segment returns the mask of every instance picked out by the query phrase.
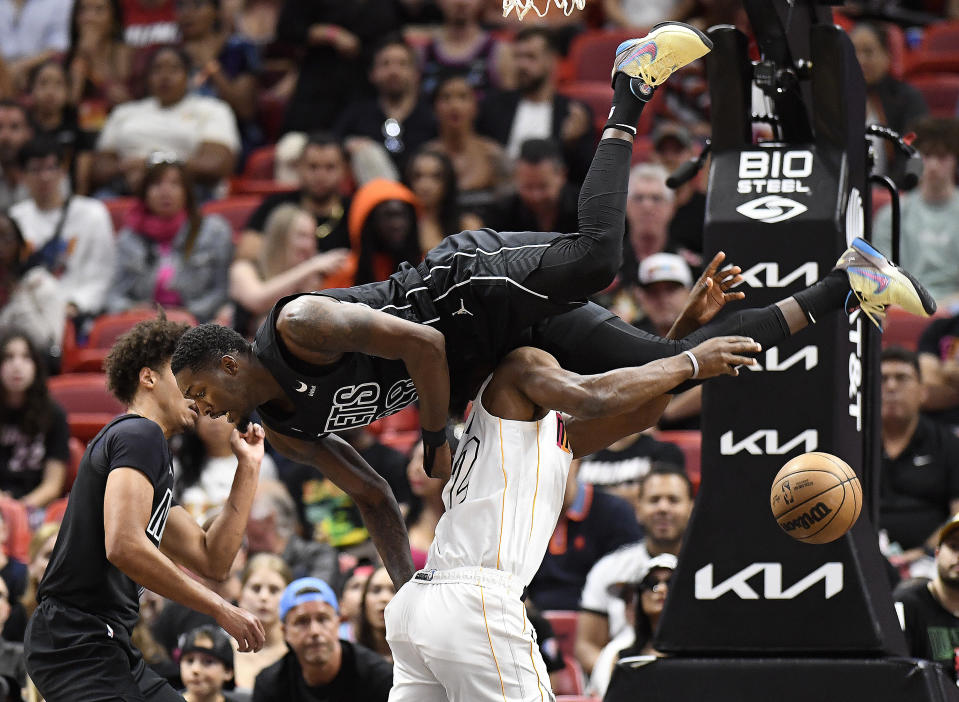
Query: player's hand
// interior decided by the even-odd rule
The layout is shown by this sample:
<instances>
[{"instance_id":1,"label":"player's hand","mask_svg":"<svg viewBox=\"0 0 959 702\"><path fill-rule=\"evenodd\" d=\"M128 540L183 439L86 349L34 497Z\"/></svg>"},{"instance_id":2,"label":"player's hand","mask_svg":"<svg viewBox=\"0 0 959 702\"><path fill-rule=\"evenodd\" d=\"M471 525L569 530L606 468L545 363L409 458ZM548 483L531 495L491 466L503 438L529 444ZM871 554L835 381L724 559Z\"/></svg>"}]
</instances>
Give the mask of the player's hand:
<instances>
[{"instance_id":1,"label":"player's hand","mask_svg":"<svg viewBox=\"0 0 959 702\"><path fill-rule=\"evenodd\" d=\"M250 422L247 427L245 432L241 433L238 429L234 428L230 437L231 450L241 463L245 462L251 465L259 465L264 455L264 443L265 433L262 427L258 424Z\"/></svg>"},{"instance_id":2,"label":"player's hand","mask_svg":"<svg viewBox=\"0 0 959 702\"><path fill-rule=\"evenodd\" d=\"M218 624L232 637L237 641L239 652L255 652L260 650L265 642L265 631L260 621L252 614L223 600L223 606L215 618Z\"/></svg>"},{"instance_id":3,"label":"player's hand","mask_svg":"<svg viewBox=\"0 0 959 702\"><path fill-rule=\"evenodd\" d=\"M434 458L431 471L428 471L429 477L443 481L444 484L448 481L451 475L451 450L448 442L434 450ZM424 456L427 455L428 449L424 446Z\"/></svg>"},{"instance_id":4,"label":"player's hand","mask_svg":"<svg viewBox=\"0 0 959 702\"><path fill-rule=\"evenodd\" d=\"M737 366L755 365L756 359L745 354L757 353L762 350L761 345L750 338L739 336L724 336L710 339L697 346L691 350L699 365L699 372L696 378L710 378L723 374L737 376L739 372Z\"/></svg>"},{"instance_id":5,"label":"player's hand","mask_svg":"<svg viewBox=\"0 0 959 702\"><path fill-rule=\"evenodd\" d=\"M741 268L736 265L720 269L725 259L725 252L717 252L691 291L681 316L698 327L712 320L727 302L743 299L746 295L742 292L730 292L731 288L742 281Z\"/></svg>"}]
</instances>

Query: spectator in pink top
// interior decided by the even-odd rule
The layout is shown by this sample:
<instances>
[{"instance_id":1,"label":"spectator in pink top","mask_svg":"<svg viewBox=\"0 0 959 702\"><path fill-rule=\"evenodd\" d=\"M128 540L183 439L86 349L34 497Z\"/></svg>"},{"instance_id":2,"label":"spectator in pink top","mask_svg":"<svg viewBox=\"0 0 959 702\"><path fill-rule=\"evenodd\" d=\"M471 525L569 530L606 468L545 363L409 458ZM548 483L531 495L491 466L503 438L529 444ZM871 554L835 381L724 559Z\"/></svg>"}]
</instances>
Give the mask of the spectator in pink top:
<instances>
[{"instance_id":1,"label":"spectator in pink top","mask_svg":"<svg viewBox=\"0 0 959 702\"><path fill-rule=\"evenodd\" d=\"M181 163L160 160L149 167L139 193L139 202L128 216L117 241L118 263L107 301L107 311L116 312L135 307L159 304L169 307L185 307L201 322L224 318L228 309L228 271L233 255L232 229L227 221L217 215L203 216L197 208L189 175Z\"/></svg>"}]
</instances>

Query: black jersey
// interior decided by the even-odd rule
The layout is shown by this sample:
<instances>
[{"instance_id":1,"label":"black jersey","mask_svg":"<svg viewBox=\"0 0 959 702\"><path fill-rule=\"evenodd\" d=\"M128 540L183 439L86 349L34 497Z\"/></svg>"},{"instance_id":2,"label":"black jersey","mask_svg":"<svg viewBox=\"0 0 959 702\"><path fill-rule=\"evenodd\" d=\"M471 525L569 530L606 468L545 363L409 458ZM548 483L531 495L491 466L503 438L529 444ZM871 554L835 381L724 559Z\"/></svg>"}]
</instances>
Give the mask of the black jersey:
<instances>
[{"instance_id":1,"label":"black jersey","mask_svg":"<svg viewBox=\"0 0 959 702\"><path fill-rule=\"evenodd\" d=\"M107 477L114 468L132 468L140 471L153 483L154 491L150 520L145 533L152 542L159 547L172 503L173 477L171 454L161 428L155 422L137 415L125 415L112 421L91 441L83 457L56 543L38 593L38 601L51 598L132 632L138 619L140 587L109 561L105 555L104 498Z\"/></svg>"},{"instance_id":2,"label":"black jersey","mask_svg":"<svg viewBox=\"0 0 959 702\"><path fill-rule=\"evenodd\" d=\"M515 345L520 332L544 317L568 311L580 303L557 302L522 285L558 234L534 232L502 233L478 229L450 236L429 252L423 262L414 267L404 262L386 281L307 294L327 296L345 303L356 303L414 322L433 326L444 334L452 381L455 387L457 376L480 364L489 370ZM281 308L298 295L281 298L256 333L253 352L280 384L296 409L291 415L281 415L267 406L259 406L258 413L270 429L293 437L309 439L365 425L407 407L417 399L417 391L403 362L349 352L334 364L317 366L305 363L289 353L276 333L276 320Z\"/></svg>"}]
</instances>

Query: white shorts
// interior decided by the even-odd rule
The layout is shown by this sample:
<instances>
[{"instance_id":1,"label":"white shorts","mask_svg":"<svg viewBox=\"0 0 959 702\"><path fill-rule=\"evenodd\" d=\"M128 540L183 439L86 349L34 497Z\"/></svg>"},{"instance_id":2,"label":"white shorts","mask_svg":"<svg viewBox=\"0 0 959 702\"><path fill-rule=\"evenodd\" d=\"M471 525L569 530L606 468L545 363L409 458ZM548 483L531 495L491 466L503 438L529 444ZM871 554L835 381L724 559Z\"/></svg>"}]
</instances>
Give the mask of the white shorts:
<instances>
[{"instance_id":1,"label":"white shorts","mask_svg":"<svg viewBox=\"0 0 959 702\"><path fill-rule=\"evenodd\" d=\"M394 679L388 702L554 702L548 675L520 596L522 591L510 574L484 568L461 568L447 571L419 571L433 575L431 581L414 578L400 590L385 609L386 636L394 657Z\"/></svg>"}]
</instances>

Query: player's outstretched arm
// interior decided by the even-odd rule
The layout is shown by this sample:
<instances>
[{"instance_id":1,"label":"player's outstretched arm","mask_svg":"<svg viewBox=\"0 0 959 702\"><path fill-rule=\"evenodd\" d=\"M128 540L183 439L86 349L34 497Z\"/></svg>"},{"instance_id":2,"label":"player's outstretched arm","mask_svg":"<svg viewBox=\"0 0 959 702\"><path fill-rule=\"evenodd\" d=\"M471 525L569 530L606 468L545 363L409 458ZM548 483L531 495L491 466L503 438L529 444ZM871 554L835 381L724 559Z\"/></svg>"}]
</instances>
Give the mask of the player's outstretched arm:
<instances>
[{"instance_id":1,"label":"player's outstretched arm","mask_svg":"<svg viewBox=\"0 0 959 702\"><path fill-rule=\"evenodd\" d=\"M265 632L262 625L255 616L232 605L188 576L171 560L153 545L146 533L151 516L154 488L148 477L136 468L114 468L108 476L104 497L104 517L105 553L108 560L138 584L194 610L211 616L237 641L239 650L243 652L260 650L265 642Z\"/></svg>"},{"instance_id":2,"label":"player's outstretched arm","mask_svg":"<svg viewBox=\"0 0 959 702\"><path fill-rule=\"evenodd\" d=\"M326 364L334 354L353 352L403 361L417 390L421 422L424 429L430 432L445 431L449 409L450 384L443 333L427 325L414 323L356 304L344 303L320 296L300 296L283 307L277 322L277 329L288 349L303 361ZM449 463L449 451L446 447L442 463Z\"/></svg>"},{"instance_id":3,"label":"player's outstretched arm","mask_svg":"<svg viewBox=\"0 0 959 702\"><path fill-rule=\"evenodd\" d=\"M325 476L351 497L359 510L376 548L397 590L411 579L414 572L407 531L395 498L387 483L348 443L331 434L317 442L307 442L273 432L267 428L267 439L276 450L295 461L316 467Z\"/></svg>"},{"instance_id":4,"label":"player's outstretched arm","mask_svg":"<svg viewBox=\"0 0 959 702\"><path fill-rule=\"evenodd\" d=\"M230 493L223 508L208 529L202 529L184 508L175 506L170 509L163 540L160 545L161 551L177 563L196 573L217 581L227 580L231 566L242 543L259 478L259 471L264 452L264 430L259 424L250 424L243 435L234 428L230 441L232 450L239 460Z\"/></svg>"},{"instance_id":5,"label":"player's outstretched arm","mask_svg":"<svg viewBox=\"0 0 959 702\"><path fill-rule=\"evenodd\" d=\"M671 339L683 338L714 318L727 302L746 298L744 292L730 292L731 288L742 281L741 268L737 266L721 268L725 258L725 253L720 251L713 258L691 290L683 309L666 336Z\"/></svg>"}]
</instances>

